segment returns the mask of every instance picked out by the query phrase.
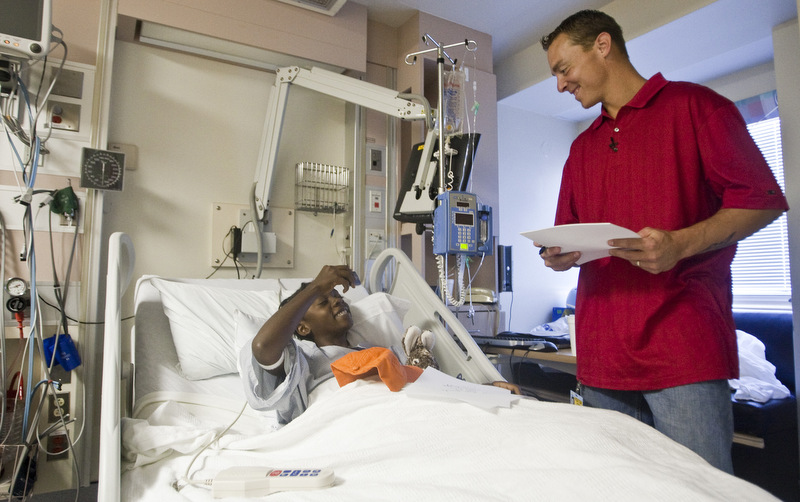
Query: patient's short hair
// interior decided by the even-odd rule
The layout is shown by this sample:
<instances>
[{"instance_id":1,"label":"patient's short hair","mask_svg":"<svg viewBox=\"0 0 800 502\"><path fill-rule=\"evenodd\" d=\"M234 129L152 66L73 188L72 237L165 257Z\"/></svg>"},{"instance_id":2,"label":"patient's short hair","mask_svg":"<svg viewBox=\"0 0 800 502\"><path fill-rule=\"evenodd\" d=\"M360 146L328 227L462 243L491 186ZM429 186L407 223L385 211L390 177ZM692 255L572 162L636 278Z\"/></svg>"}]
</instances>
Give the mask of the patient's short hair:
<instances>
[{"instance_id":1,"label":"patient's short hair","mask_svg":"<svg viewBox=\"0 0 800 502\"><path fill-rule=\"evenodd\" d=\"M598 10L582 10L566 18L553 32L541 38L542 46L546 52L557 36L563 33L575 44L582 46L584 50L590 50L599 34L605 32L611 36L612 42L626 58L629 58L621 28L614 18Z\"/></svg>"},{"instance_id":2,"label":"patient's short hair","mask_svg":"<svg viewBox=\"0 0 800 502\"><path fill-rule=\"evenodd\" d=\"M309 282L303 282L300 286L296 291L286 298L281 301L279 308L283 307L288 303L304 289L311 283ZM313 333L308 336L304 336L299 334L296 327L293 335L301 339L306 340L313 341Z\"/></svg>"},{"instance_id":3,"label":"patient's short hair","mask_svg":"<svg viewBox=\"0 0 800 502\"><path fill-rule=\"evenodd\" d=\"M311 283L309 282L303 282L305 283L301 283L300 287L293 293L289 296L281 301L280 303L280 307L284 306L289 302L304 289Z\"/></svg>"}]
</instances>

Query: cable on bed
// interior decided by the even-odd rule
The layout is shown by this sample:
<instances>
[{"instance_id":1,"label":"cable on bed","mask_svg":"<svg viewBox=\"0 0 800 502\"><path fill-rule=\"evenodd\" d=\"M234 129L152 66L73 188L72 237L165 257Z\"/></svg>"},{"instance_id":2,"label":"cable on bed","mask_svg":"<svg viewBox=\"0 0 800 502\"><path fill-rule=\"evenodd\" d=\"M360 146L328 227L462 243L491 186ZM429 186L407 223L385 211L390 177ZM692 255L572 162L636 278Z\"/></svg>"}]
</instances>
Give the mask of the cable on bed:
<instances>
[{"instance_id":1,"label":"cable on bed","mask_svg":"<svg viewBox=\"0 0 800 502\"><path fill-rule=\"evenodd\" d=\"M512 351L510 362L513 368L513 358L517 356L520 360L517 365L517 369L516 382L519 387L521 379L521 372L522 364L526 361L528 354L532 351L529 349L525 349L525 352L521 355L515 355L515 353L518 349L511 347L511 353ZM520 385L520 391L525 393L530 396L531 396L540 401L544 400L540 395L533 391L528 388L523 389Z\"/></svg>"},{"instance_id":2,"label":"cable on bed","mask_svg":"<svg viewBox=\"0 0 800 502\"><path fill-rule=\"evenodd\" d=\"M189 485L200 486L210 486L213 480L214 479L195 480L191 479L189 472L192 466L197 459L206 449L223 436L233 427L243 414L247 406L247 402L245 402L240 411L233 421L222 431L210 440L207 444L200 448L190 461L182 478L178 479L173 483L173 487L178 491Z\"/></svg>"}]
</instances>

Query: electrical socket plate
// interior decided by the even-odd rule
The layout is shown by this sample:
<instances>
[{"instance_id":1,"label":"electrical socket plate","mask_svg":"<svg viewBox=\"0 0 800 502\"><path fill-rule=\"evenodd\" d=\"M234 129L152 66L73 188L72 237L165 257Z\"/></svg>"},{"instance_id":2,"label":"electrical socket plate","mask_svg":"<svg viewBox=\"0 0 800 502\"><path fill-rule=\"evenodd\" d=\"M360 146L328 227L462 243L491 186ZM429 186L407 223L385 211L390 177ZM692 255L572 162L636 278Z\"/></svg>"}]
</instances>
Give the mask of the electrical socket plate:
<instances>
[{"instance_id":1,"label":"electrical socket plate","mask_svg":"<svg viewBox=\"0 0 800 502\"><path fill-rule=\"evenodd\" d=\"M384 230L374 229L366 229L365 250L365 259L374 259L386 246Z\"/></svg>"},{"instance_id":2,"label":"electrical socket plate","mask_svg":"<svg viewBox=\"0 0 800 502\"><path fill-rule=\"evenodd\" d=\"M215 267L232 268L236 266L231 258L225 259L226 254L231 248L230 229L235 226L242 229L243 211L249 211L249 206L245 204L216 203L212 204L211 247L211 259L210 266ZM269 211L270 221L264 231L275 233L275 252L263 266L267 268L294 268L295 209L270 207Z\"/></svg>"},{"instance_id":3,"label":"electrical socket plate","mask_svg":"<svg viewBox=\"0 0 800 502\"><path fill-rule=\"evenodd\" d=\"M65 420L67 420L70 415L70 392L60 392L56 393L55 397L51 394L48 395L49 406L48 423L55 423L60 420L59 409L59 405L61 410L65 415ZM58 406L56 406L56 398L58 401Z\"/></svg>"}]
</instances>

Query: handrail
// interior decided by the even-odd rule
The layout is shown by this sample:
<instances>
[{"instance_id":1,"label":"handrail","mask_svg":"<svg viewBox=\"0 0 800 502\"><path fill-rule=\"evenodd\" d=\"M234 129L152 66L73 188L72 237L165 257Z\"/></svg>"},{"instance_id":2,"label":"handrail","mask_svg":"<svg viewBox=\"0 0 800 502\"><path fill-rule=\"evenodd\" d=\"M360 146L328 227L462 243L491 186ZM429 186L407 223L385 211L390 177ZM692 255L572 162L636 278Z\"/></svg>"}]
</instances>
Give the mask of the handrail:
<instances>
[{"instance_id":1,"label":"handrail","mask_svg":"<svg viewBox=\"0 0 800 502\"><path fill-rule=\"evenodd\" d=\"M98 489L98 502L118 502L120 498L121 438L120 424L121 418L120 399L121 357L121 313L122 297L131 281L135 262L135 252L133 244L129 236L121 232L115 232L109 238L105 312L102 379Z\"/></svg>"}]
</instances>

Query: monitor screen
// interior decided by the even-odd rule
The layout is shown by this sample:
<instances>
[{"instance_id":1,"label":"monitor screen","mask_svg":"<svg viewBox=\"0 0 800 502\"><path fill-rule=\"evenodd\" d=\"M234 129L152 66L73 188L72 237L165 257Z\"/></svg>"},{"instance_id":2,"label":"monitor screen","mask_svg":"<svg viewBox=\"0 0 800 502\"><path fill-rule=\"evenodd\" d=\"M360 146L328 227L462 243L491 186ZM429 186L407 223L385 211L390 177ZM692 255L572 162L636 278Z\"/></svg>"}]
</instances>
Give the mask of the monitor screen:
<instances>
[{"instance_id":1,"label":"monitor screen","mask_svg":"<svg viewBox=\"0 0 800 502\"><path fill-rule=\"evenodd\" d=\"M24 55L30 57L44 57L49 51L51 27L51 0L0 0L0 53L12 55Z\"/></svg>"},{"instance_id":2,"label":"monitor screen","mask_svg":"<svg viewBox=\"0 0 800 502\"><path fill-rule=\"evenodd\" d=\"M436 172L427 194L415 193L413 189L423 151L424 142L413 146L411 155L406 168L402 176L402 181L393 216L395 220L403 222L420 223L433 223L433 203L431 202L430 212L418 213L409 213L401 211L405 197L425 198L431 201L435 201L439 188L438 162ZM480 132L449 136L450 146L458 152L445 158L445 164L446 172L452 171L452 190L459 191L466 191L468 185L474 158L480 137ZM433 153L438 151L438 141L434 141ZM437 158L431 155L432 160Z\"/></svg>"}]
</instances>

